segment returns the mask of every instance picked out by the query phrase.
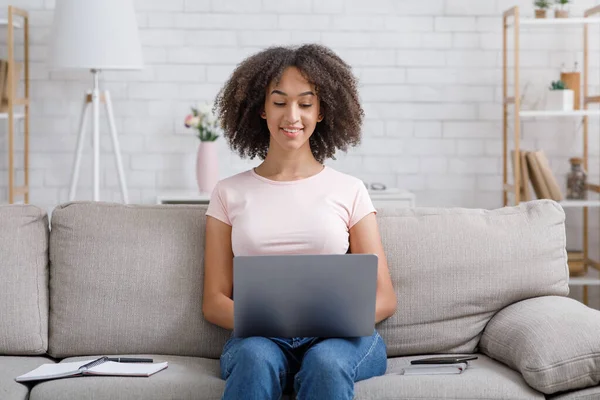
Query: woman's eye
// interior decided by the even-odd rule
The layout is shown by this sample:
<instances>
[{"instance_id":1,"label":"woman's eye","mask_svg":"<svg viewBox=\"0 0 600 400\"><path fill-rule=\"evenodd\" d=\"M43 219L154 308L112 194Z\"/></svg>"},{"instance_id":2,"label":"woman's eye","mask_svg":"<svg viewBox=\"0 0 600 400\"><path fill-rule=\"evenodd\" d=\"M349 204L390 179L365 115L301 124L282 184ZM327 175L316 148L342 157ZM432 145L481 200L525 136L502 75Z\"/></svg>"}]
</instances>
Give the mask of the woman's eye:
<instances>
[{"instance_id":1,"label":"woman's eye","mask_svg":"<svg viewBox=\"0 0 600 400\"><path fill-rule=\"evenodd\" d=\"M311 104L301 104L301 107L306 108L310 107L313 105Z\"/></svg>"},{"instance_id":2,"label":"woman's eye","mask_svg":"<svg viewBox=\"0 0 600 400\"><path fill-rule=\"evenodd\" d=\"M284 103L282 103L274 102L274 105L278 106L282 106L286 104Z\"/></svg>"}]
</instances>

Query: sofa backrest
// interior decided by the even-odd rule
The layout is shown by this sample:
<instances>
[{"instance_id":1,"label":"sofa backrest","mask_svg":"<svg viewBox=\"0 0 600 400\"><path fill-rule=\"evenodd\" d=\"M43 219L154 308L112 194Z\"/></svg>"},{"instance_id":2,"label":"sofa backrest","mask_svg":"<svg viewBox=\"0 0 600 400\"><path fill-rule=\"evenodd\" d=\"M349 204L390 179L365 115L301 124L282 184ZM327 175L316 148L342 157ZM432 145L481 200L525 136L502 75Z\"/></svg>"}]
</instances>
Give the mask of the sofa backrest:
<instances>
[{"instance_id":1,"label":"sofa backrest","mask_svg":"<svg viewBox=\"0 0 600 400\"><path fill-rule=\"evenodd\" d=\"M568 271L566 253L565 215L561 207L551 200L537 200L516 206L491 210L452 208L428 208L381 210L378 217L382 238L398 299L397 311L392 317L382 322L377 328L388 346L388 355L475 352L484 327L495 313L509 304L528 298L547 295L568 295Z\"/></svg>"},{"instance_id":2,"label":"sofa backrest","mask_svg":"<svg viewBox=\"0 0 600 400\"><path fill-rule=\"evenodd\" d=\"M205 215L205 206L122 205L97 202L75 202L59 206L52 213L50 244L50 317L49 354L55 357L96 354L138 354L143 353L185 355L218 358L223 345L229 336L229 332L205 321L201 312L202 297Z\"/></svg>"},{"instance_id":3,"label":"sofa backrest","mask_svg":"<svg viewBox=\"0 0 600 400\"><path fill-rule=\"evenodd\" d=\"M205 217L206 206L137 205L131 206L104 203L80 202L62 205L53 212L50 246L50 321L49 354L56 357L96 354L159 353L217 358L230 333L205 321L201 313ZM564 213L557 203L546 199L495 210L449 208L384 209L379 211L378 222L398 301L397 313L377 326L386 342L389 356L443 352L470 352L475 350L485 325L494 314L507 305L526 298L547 295L566 295L568 275L565 245Z\"/></svg>"},{"instance_id":4,"label":"sofa backrest","mask_svg":"<svg viewBox=\"0 0 600 400\"><path fill-rule=\"evenodd\" d=\"M48 220L46 212L32 205L1 205L0 210L0 355L37 355L47 352L48 340Z\"/></svg>"}]
</instances>

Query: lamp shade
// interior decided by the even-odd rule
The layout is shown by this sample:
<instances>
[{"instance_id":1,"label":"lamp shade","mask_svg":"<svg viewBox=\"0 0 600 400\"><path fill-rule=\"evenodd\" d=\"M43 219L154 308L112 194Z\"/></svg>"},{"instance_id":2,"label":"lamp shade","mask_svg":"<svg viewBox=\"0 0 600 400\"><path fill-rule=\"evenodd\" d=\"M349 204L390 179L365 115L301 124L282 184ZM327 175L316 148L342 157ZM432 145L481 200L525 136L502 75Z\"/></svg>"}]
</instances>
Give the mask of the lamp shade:
<instances>
[{"instance_id":1,"label":"lamp shade","mask_svg":"<svg viewBox=\"0 0 600 400\"><path fill-rule=\"evenodd\" d=\"M119 69L126 70L144 68L139 39L137 23L132 0L56 0L50 50L48 62L52 69L96 69L100 70Z\"/></svg>"}]
</instances>

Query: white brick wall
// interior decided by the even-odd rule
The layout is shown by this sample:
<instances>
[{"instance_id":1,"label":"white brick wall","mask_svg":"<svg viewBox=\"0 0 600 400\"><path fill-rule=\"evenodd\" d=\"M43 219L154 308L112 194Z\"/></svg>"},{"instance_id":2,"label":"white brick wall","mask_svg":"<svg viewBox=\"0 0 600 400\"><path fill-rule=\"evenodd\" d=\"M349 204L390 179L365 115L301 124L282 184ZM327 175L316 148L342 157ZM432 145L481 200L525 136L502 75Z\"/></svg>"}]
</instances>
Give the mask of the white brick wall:
<instances>
[{"instance_id":1,"label":"white brick wall","mask_svg":"<svg viewBox=\"0 0 600 400\"><path fill-rule=\"evenodd\" d=\"M501 206L501 109L502 47L501 12L513 5L519 5L523 16L532 16L531 0L305 0L135 0L146 68L141 71L103 73L102 84L111 91L132 202L153 203L158 191L168 189L193 189L196 138L181 124L191 104L212 99L241 59L267 46L319 42L330 46L352 65L360 81L360 93L366 114L363 144L329 164L366 180L415 191L419 206L456 206L492 208ZM88 72L49 71L45 64L54 5L54 0L14 0L9 3L28 9L31 15L31 201L49 208L66 200L82 95L92 82ZM521 35L524 94L524 107L539 102L549 81L555 79L562 63L582 62L581 28L554 28L523 31ZM581 150L581 126L577 122L527 121L523 123L523 147L545 149L563 185L569 158ZM120 197L110 138L102 136L103 158L102 171L103 199L119 201ZM230 153L223 140L219 140L221 177L230 176L259 162L242 160ZM88 157L83 158L79 198L89 198L91 174ZM6 199L7 161L5 156L0 157L0 203ZM579 0L571 7L571 13L578 16L599 1ZM597 50L591 60L595 68L589 79L598 91L600 54ZM598 156L597 122L592 127L590 155ZM580 222L568 222L572 241L578 238ZM6 128L1 128L0 151L6 155ZM591 37L592 48L598 50L598 27L593 27ZM576 221L579 210L569 211ZM592 179L599 179L596 170L591 171ZM9 2L0 0L3 10ZM106 134L104 117L101 126Z\"/></svg>"}]
</instances>

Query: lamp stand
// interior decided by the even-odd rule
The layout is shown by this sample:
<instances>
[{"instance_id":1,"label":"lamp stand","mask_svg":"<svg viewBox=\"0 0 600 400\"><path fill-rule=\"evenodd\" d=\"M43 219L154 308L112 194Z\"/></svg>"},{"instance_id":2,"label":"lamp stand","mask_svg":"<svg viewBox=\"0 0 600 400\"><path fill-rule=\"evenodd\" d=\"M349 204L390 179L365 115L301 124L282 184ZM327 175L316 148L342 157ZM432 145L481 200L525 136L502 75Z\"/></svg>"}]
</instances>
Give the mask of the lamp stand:
<instances>
[{"instance_id":1,"label":"lamp stand","mask_svg":"<svg viewBox=\"0 0 600 400\"><path fill-rule=\"evenodd\" d=\"M89 91L85 94L80 122L76 154L73 167L71 181L69 196L70 201L74 200L76 191L76 187L79 177L79 172L87 119L91 105L92 109L93 131L92 141L93 155L92 159L93 167L93 201L99 201L100 183L99 163L100 153L99 130L99 114L100 102L104 103L108 119L109 128L112 139L123 202L128 204L128 195L120 151L120 147L117 135L110 95L107 90L100 92L98 81L100 70L92 69L94 81L93 91Z\"/></svg>"}]
</instances>

